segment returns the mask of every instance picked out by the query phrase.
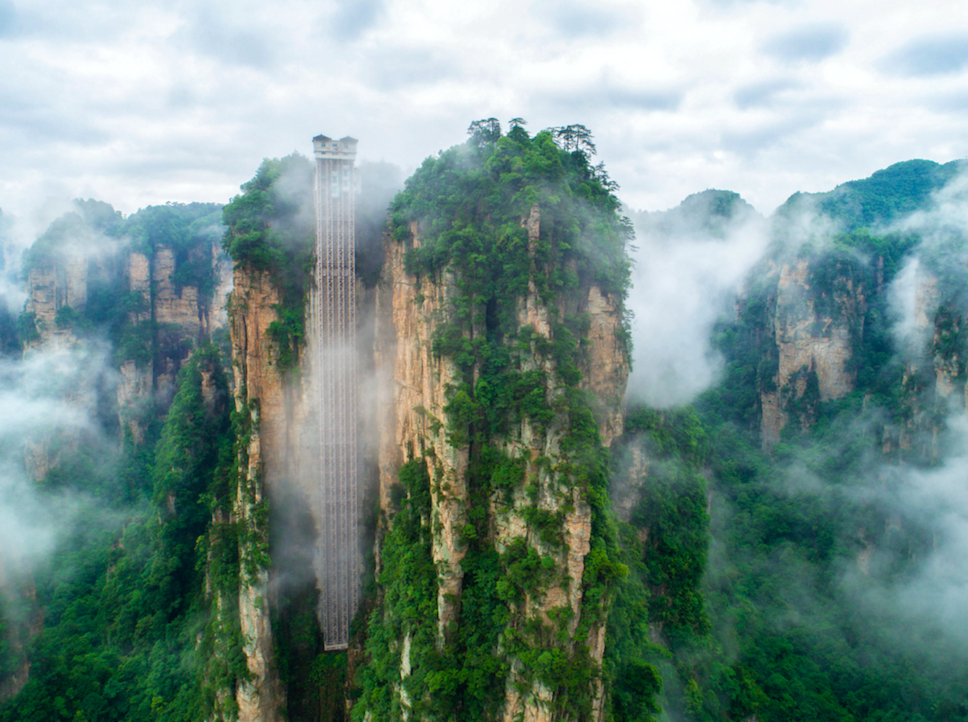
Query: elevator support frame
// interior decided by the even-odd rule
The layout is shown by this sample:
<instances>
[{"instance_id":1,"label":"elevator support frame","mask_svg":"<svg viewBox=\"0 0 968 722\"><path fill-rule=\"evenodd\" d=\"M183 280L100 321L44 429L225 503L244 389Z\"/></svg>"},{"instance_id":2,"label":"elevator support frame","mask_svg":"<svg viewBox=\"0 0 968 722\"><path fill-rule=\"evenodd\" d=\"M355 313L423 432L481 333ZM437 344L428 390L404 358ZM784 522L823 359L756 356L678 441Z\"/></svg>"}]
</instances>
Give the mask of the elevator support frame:
<instances>
[{"instance_id":1,"label":"elevator support frame","mask_svg":"<svg viewBox=\"0 0 968 722\"><path fill-rule=\"evenodd\" d=\"M357 385L355 355L356 318L355 239L355 160L357 140L349 137L336 140L320 135L313 139L316 167L315 186L316 238L315 291L312 310L315 351L313 371L318 409L318 486L316 515L319 538L320 617L326 651L348 648L350 624L358 606L360 581L359 511L357 447Z\"/></svg>"}]
</instances>

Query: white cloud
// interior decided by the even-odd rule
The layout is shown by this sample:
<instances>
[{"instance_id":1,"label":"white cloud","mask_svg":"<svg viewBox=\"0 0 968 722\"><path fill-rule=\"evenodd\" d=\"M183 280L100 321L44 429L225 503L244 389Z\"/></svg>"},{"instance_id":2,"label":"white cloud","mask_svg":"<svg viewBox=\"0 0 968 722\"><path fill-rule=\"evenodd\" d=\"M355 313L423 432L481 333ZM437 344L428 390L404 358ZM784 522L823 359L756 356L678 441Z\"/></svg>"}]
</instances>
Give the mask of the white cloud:
<instances>
[{"instance_id":1,"label":"white cloud","mask_svg":"<svg viewBox=\"0 0 968 722\"><path fill-rule=\"evenodd\" d=\"M58 443L68 448L77 443L103 445L102 463L108 463L116 442L104 439L91 414L96 405L95 395L99 380L108 374L108 348L92 343L88 349L58 348L32 353L22 360L0 359L0 409L6 410L0 421L0 586L46 557L86 500L66 490L43 490L32 477L24 459L58 458Z\"/></svg>"},{"instance_id":2,"label":"white cloud","mask_svg":"<svg viewBox=\"0 0 968 722\"><path fill-rule=\"evenodd\" d=\"M628 382L627 399L661 408L685 404L717 381L724 361L712 349L711 335L714 324L731 313L740 284L765 250L768 238L766 221L737 198L732 217L727 219L716 215L712 205L723 195L711 192L690 197L680 209L646 218L637 224L632 287L627 304L633 314L633 368Z\"/></svg>"},{"instance_id":3,"label":"white cloud","mask_svg":"<svg viewBox=\"0 0 968 722\"><path fill-rule=\"evenodd\" d=\"M94 195L130 212L152 202L228 199L266 157L309 151L310 137L320 132L358 136L363 157L415 168L425 156L463 140L468 122L483 117L525 117L531 130L579 121L595 131L601 155L631 206L659 210L709 186L734 189L766 214L796 190L817 191L907 158L926 157L942 162L965 155L964 120L968 74L955 47L923 60L925 41L968 27L968 9L938 0L920 6L915 17L902 1L705 2L509 3L377 0L360 3L291 1L272 4L174 1L126 4L113 0L91 7L57 1L37 7L8 2L0 6L0 60L19 71L0 77L0 142L4 148L4 176L0 181L0 208L21 214L49 194ZM885 59L895 58L903 72L884 75Z\"/></svg>"}]
</instances>

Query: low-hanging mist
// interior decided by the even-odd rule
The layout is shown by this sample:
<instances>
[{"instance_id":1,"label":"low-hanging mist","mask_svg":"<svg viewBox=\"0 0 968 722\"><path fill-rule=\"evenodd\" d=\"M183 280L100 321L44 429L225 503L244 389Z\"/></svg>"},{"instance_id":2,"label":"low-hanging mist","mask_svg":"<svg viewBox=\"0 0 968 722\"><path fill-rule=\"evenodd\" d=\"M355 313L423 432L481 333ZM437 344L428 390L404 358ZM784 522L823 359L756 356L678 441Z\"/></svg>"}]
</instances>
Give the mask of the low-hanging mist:
<instances>
[{"instance_id":1,"label":"low-hanging mist","mask_svg":"<svg viewBox=\"0 0 968 722\"><path fill-rule=\"evenodd\" d=\"M633 213L636 231L632 281L627 308L632 312L633 364L627 391L628 400L663 408L686 404L719 380L724 358L711 345L712 328L720 318L731 315L744 278L765 251L768 240L766 221L734 193L707 191L687 198L678 208L662 213Z\"/></svg>"},{"instance_id":2,"label":"low-hanging mist","mask_svg":"<svg viewBox=\"0 0 968 722\"><path fill-rule=\"evenodd\" d=\"M116 453L114 439L105 438L95 414L98 389L113 376L109 363L109 349L102 343L82 349L59 348L31 352L22 360L8 358L0 359L0 407L15 411L5 415L0 423L0 571L9 583L47 559L63 532L70 528L77 510L93 503L86 493L77 491L74 478L50 477L51 465L60 457L72 454L81 444L100 460L102 467L97 473L108 473Z\"/></svg>"}]
</instances>

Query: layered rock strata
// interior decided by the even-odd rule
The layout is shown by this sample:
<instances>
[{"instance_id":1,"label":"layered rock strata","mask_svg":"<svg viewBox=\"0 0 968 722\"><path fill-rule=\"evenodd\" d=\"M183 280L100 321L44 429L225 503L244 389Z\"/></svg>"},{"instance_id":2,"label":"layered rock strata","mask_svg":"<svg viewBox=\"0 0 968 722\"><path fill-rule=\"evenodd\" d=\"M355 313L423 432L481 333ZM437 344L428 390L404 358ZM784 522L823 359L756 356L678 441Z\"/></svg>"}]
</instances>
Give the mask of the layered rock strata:
<instances>
[{"instance_id":1,"label":"layered rock strata","mask_svg":"<svg viewBox=\"0 0 968 722\"><path fill-rule=\"evenodd\" d=\"M235 273L235 287L232 293L231 332L236 413L249 418L248 438L240 454L240 466L232 519L248 531L240 543L240 557L243 561L240 577L239 608L244 653L250 677L237 685L238 722L274 722L281 719L285 704L284 692L274 665L273 642L269 613L270 597L268 559L248 566L244 561L257 552L257 547L268 544L268 528L258 509L266 505L267 489L286 467L287 435L293 424L285 399L284 376L277 364L278 350L268 331L270 324L279 319L275 308L282 300L268 273L239 268Z\"/></svg>"},{"instance_id":2,"label":"layered rock strata","mask_svg":"<svg viewBox=\"0 0 968 722\"><path fill-rule=\"evenodd\" d=\"M792 409L801 401L807 406L798 412L798 420L803 427L810 423L813 410L809 404L843 398L854 389L855 373L850 364L856 339L862 337L867 304L866 290L851 277L836 278L834 290L813 288L810 279L810 260L800 259L793 263L785 263L778 270L775 312L771 320L772 332L777 354L777 366L768 388L761 389L762 422L761 433L764 447L770 448L779 440L780 434L790 421Z\"/></svg>"},{"instance_id":3,"label":"layered rock strata","mask_svg":"<svg viewBox=\"0 0 968 722\"><path fill-rule=\"evenodd\" d=\"M455 362L433 351L434 337L459 292L459 269L447 268L437 282L405 272L404 245L388 240L383 275L377 298L377 364L391 380L392 412L385 417L379 463L381 510L392 518L391 492L402 464L410 458L433 458L437 470L432 488L432 555L437 571L437 646L445 644L447 630L459 622L463 575L462 562L468 545L461 532L468 524L467 474L470 451L468 444L453 445L447 436L449 392L460 382ZM581 643L594 664L600 664L605 645L604 613L595 615L583 598L582 583L592 535L592 510L581 486L568 483L557 467L565 458L560 444L568 430L561 415L542 429L525 417L510 428L501 446L508 458L525 460L524 483L512 489L509 497L495 492L489 502L490 538L499 555L521 540L544 557L555 560L554 580L542 591L527 595L518 613L522 619L538 619L547 630L558 629L554 619L567 619L561 647L566 654L576 653L575 632L590 613L596 620ZM517 323L534 331L529 350L520 351L520 371L540 370L548 380L545 398L551 408L560 408L565 389L554 360L536 349L543 343L554 342L555 320L569 314L587 319L585 337L581 339L583 387L594 394L601 438L605 445L622 432L621 402L630 365L621 341L622 315L620 303L592 284L549 305L539 295L533 274L541 272L532 265L528 292L517 303ZM520 660L511 657L499 718L537 722L552 719L553 691L528 675ZM529 518L537 512L560 520L560 544L545 542ZM527 231L532 254L540 234L540 210L536 205L521 222ZM410 635L400 640L402 678L410 673ZM602 693L600 680L594 693L593 714L597 720L602 714ZM404 710L412 706L402 684L397 691ZM414 248L420 248L419 228L412 226Z\"/></svg>"}]
</instances>

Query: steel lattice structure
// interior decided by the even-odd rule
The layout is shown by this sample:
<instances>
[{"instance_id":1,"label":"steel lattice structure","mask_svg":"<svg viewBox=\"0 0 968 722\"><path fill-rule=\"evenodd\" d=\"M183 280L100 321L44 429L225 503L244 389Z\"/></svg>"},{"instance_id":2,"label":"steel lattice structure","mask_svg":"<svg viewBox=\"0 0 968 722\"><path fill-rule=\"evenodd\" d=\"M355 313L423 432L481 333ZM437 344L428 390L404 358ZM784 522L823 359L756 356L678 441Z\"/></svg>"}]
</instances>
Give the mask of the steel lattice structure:
<instances>
[{"instance_id":1,"label":"steel lattice structure","mask_svg":"<svg viewBox=\"0 0 968 722\"><path fill-rule=\"evenodd\" d=\"M359 513L357 463L357 386L355 356L355 229L354 212L356 139L348 137L336 140L320 135L313 139L316 168L315 184L316 236L316 292L313 299L311 331L314 335L315 354L313 373L318 402L319 444L318 450L319 480L316 515L319 534L320 619L325 637L325 650L346 649L349 639L349 626L359 602L360 560L358 529Z\"/></svg>"}]
</instances>

